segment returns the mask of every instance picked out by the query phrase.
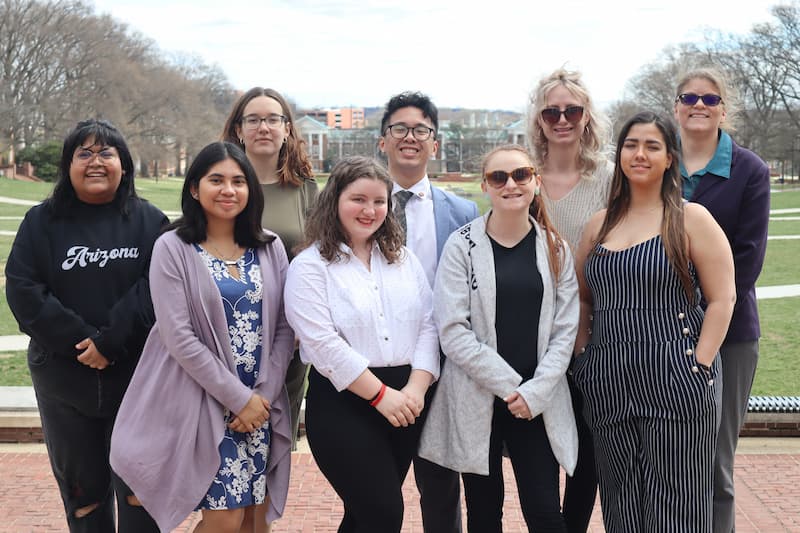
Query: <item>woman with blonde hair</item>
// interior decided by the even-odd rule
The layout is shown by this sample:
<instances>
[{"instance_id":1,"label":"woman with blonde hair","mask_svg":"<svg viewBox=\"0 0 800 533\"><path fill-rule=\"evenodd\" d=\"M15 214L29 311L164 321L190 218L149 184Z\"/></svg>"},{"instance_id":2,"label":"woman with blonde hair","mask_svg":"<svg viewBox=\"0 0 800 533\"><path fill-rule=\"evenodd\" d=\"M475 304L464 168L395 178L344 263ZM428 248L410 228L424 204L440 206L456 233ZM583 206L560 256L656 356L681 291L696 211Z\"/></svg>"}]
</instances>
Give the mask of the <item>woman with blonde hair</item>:
<instances>
[{"instance_id":1,"label":"woman with blonde hair","mask_svg":"<svg viewBox=\"0 0 800 533\"><path fill-rule=\"evenodd\" d=\"M760 331L755 285L765 258L770 197L770 183L769 168L757 155L735 143L729 134L733 112L732 99L724 78L719 72L709 69L699 69L688 73L677 83L674 112L680 128L680 168L683 198L700 204L707 208L724 231L733 252L735 262L736 302L730 327L720 350L722 365L721 422L716 446L714 480L714 531L729 533L734 530L735 514L733 473L735 452L757 366Z\"/></svg>"},{"instance_id":2,"label":"woman with blonde hair","mask_svg":"<svg viewBox=\"0 0 800 533\"><path fill-rule=\"evenodd\" d=\"M525 148L509 144L490 151L484 159L482 189L490 198L492 210L452 233L441 256L434 288L434 314L446 362L422 435L419 456L463 474L469 532L502 532L504 485L502 466L503 445L507 448L515 474L523 515L530 531L566 531L559 500L559 463L571 475L577 458L577 436L566 376L575 340L578 316L577 284L570 249L551 225L541 199L539 177Z\"/></svg>"},{"instance_id":3,"label":"woman with blonde hair","mask_svg":"<svg viewBox=\"0 0 800 533\"><path fill-rule=\"evenodd\" d=\"M595 107L579 72L559 68L541 79L531 95L528 117L528 141L541 175L544 204L555 227L575 252L584 226L592 214L606 206L613 167L604 150L607 134L607 120ZM578 462L573 476L567 477L563 506L564 515L570 533L583 533L587 530L597 493L597 481L591 433L582 416L583 401L570 376L568 376L579 437L579 449Z\"/></svg>"}]
</instances>

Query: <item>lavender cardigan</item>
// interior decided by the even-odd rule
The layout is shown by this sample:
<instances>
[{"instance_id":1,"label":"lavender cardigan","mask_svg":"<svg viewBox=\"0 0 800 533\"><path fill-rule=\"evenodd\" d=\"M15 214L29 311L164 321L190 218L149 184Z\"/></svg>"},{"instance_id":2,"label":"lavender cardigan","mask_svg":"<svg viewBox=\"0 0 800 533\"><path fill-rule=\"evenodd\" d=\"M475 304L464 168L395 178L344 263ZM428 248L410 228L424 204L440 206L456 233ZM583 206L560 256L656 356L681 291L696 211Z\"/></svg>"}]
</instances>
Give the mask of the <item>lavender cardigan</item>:
<instances>
[{"instance_id":1,"label":"lavender cardigan","mask_svg":"<svg viewBox=\"0 0 800 533\"><path fill-rule=\"evenodd\" d=\"M155 242L149 276L156 320L118 413L112 436L110 459L112 468L130 487L164 532L174 529L194 510L206 493L220 465L218 446L224 434L224 407L235 413L242 410L253 392L238 379L231 350L227 324L220 294L206 266L192 245L184 243L173 231L164 234ZM288 399L284 384L287 366L293 352L294 336L284 316L282 293L287 267L287 255L278 237L258 251L264 289L262 309L263 341L261 368L254 390L270 401L271 446L267 471L267 489L270 501L267 519L271 521L281 516L286 502L289 481L291 438Z\"/></svg>"}]
</instances>

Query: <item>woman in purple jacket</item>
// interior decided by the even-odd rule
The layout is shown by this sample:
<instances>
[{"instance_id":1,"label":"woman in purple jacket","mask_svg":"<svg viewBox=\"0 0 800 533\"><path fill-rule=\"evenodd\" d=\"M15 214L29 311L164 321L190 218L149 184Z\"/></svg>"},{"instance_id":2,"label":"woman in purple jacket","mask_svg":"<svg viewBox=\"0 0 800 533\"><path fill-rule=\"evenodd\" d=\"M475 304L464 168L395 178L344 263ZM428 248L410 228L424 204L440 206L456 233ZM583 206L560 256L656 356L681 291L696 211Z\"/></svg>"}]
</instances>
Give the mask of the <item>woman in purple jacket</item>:
<instances>
[{"instance_id":1,"label":"woman in purple jacket","mask_svg":"<svg viewBox=\"0 0 800 533\"><path fill-rule=\"evenodd\" d=\"M708 69L690 71L678 82L674 107L675 116L680 128L680 169L684 198L707 208L726 235L734 256L736 290L736 302L727 335L720 349L722 372L721 422L717 442L714 471L714 531L729 533L734 530L735 515L733 473L735 451L757 365L760 330L755 291L755 283L761 271L766 251L770 193L769 168L757 155L735 143L727 131L732 131L733 106L727 85L721 73Z\"/></svg>"},{"instance_id":2,"label":"woman in purple jacket","mask_svg":"<svg viewBox=\"0 0 800 533\"><path fill-rule=\"evenodd\" d=\"M269 531L268 523L282 515L288 489L291 437L287 395L283 383L295 340L283 313L282 292L288 260L279 237L260 228L263 195L254 171L242 150L232 143L218 142L204 147L188 170L182 193L182 215L155 244L150 275L156 321L119 412L112 439L111 462L117 473L128 483L163 530L173 530L192 510L201 509L203 517L195 532Z\"/></svg>"}]
</instances>

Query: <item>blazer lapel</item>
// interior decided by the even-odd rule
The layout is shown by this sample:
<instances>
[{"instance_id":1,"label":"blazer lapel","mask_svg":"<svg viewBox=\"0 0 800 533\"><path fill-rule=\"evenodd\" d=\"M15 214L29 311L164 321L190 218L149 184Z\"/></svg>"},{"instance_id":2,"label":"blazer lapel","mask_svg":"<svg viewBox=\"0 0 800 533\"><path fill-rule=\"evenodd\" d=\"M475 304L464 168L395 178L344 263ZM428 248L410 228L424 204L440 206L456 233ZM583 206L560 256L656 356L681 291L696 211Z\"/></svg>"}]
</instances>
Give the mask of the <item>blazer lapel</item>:
<instances>
[{"instance_id":1,"label":"blazer lapel","mask_svg":"<svg viewBox=\"0 0 800 533\"><path fill-rule=\"evenodd\" d=\"M434 207L435 233L437 254L437 260L441 255L443 247L449 235L455 228L451 228L451 221L449 205L446 196L431 184L431 191Z\"/></svg>"}]
</instances>

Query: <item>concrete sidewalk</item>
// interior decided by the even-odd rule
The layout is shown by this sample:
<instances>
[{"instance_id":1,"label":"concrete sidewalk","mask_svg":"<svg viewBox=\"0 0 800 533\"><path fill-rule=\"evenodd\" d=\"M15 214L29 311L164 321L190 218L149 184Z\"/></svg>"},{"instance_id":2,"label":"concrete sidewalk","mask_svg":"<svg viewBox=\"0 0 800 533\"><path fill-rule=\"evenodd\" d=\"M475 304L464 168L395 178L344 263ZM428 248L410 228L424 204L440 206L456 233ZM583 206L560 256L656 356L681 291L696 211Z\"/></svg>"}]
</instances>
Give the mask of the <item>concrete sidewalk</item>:
<instances>
[{"instance_id":1,"label":"concrete sidewalk","mask_svg":"<svg viewBox=\"0 0 800 533\"><path fill-rule=\"evenodd\" d=\"M736 460L735 479L737 495L737 533L754 533L800 532L800 443L800 439L745 439L741 440ZM43 445L0 445L0 533L66 531L63 510ZM293 454L288 502L283 518L274 524L273 532L335 532L342 515L341 502L318 469L305 443L301 441L300 450ZM505 532L527 532L520 509L512 470L507 458L503 463L506 482L506 497L503 522ZM422 532L421 519L418 503L419 497L410 472L403 489L406 506L403 533ZM590 526L591 533L605 532L598 502L595 507ZM199 518L193 513L175 532L191 532Z\"/></svg>"}]
</instances>

